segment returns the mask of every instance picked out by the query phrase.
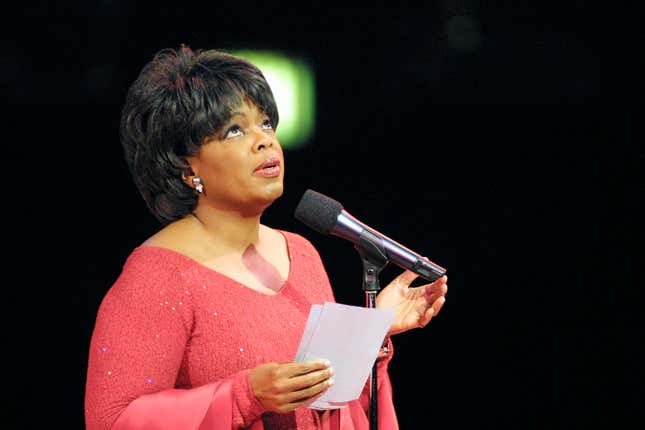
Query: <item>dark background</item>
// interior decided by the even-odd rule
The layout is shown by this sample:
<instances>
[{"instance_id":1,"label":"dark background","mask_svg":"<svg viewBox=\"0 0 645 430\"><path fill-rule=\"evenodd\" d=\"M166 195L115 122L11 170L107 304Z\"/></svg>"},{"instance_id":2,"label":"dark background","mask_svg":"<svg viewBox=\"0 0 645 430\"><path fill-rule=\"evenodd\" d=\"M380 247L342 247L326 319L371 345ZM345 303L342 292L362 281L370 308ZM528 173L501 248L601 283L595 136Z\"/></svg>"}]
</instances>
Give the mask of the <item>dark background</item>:
<instances>
[{"instance_id":1,"label":"dark background","mask_svg":"<svg viewBox=\"0 0 645 430\"><path fill-rule=\"evenodd\" d=\"M362 306L360 259L348 241L319 235L293 219L293 210L308 187L339 200L355 217L448 268L450 291L442 314L424 330L398 335L390 370L401 428L479 429L628 428L627 419L643 417L640 365L636 355L643 325L637 321L641 299L637 267L642 267L643 163L641 106L643 34L639 10L589 2L481 2L472 0L431 2L419 7L280 7L276 5L158 2L147 4L115 0L29 5L6 12L1 63L5 110L6 228L11 245L8 265L12 276L4 287L3 338L6 375L0 400L3 428L83 427L83 400L88 348L97 308L131 250L159 228L130 180L118 140L118 117L126 89L157 50L185 43L194 48L271 49L307 59L316 76L317 106L316 131L306 147L286 152L286 194L265 213L264 223L303 234L319 248L340 302ZM389 266L382 275L384 285L400 271Z\"/></svg>"}]
</instances>

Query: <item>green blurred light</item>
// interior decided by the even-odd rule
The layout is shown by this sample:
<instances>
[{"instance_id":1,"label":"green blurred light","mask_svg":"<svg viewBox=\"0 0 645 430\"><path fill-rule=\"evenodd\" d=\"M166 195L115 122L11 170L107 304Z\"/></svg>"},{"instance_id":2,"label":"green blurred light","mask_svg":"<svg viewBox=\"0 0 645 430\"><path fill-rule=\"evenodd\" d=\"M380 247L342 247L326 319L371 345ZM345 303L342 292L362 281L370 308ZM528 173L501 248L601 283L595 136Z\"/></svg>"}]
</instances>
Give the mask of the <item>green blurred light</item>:
<instances>
[{"instance_id":1,"label":"green blurred light","mask_svg":"<svg viewBox=\"0 0 645 430\"><path fill-rule=\"evenodd\" d=\"M258 67L263 73L273 93L279 113L280 119L276 132L277 137L284 148L293 148L307 143L308 138L314 133L315 98L314 79L311 69L302 61L290 58L278 53L263 51L242 50L232 52L232 54L245 58Z\"/></svg>"}]
</instances>

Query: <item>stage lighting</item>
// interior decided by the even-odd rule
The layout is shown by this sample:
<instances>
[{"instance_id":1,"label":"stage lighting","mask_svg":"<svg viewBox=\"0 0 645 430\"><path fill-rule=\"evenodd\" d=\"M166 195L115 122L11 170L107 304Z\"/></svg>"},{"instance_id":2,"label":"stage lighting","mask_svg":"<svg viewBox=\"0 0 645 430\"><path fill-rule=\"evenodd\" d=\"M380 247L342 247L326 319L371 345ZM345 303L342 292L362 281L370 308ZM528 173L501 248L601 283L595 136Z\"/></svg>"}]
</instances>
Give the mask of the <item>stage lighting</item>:
<instances>
[{"instance_id":1,"label":"stage lighting","mask_svg":"<svg viewBox=\"0 0 645 430\"><path fill-rule=\"evenodd\" d=\"M276 134L283 147L288 149L306 144L314 129L315 101L315 89L313 73L304 61L288 57L280 53L267 51L239 50L230 53L244 58L256 65L263 73L272 90L278 108L280 119Z\"/></svg>"}]
</instances>

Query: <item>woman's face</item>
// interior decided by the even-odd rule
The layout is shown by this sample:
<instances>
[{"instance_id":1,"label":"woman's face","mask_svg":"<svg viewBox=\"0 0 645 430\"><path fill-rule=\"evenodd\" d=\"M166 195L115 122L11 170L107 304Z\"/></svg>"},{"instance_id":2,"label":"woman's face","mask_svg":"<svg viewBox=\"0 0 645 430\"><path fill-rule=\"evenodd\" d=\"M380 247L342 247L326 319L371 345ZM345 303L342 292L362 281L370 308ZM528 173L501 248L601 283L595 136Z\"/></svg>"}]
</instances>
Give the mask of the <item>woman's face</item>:
<instances>
[{"instance_id":1,"label":"woman's face","mask_svg":"<svg viewBox=\"0 0 645 430\"><path fill-rule=\"evenodd\" d=\"M246 102L235 108L232 116L216 134L205 141L196 155L187 158L195 175L201 178L205 193L200 196L198 205L208 205L221 210L236 211L248 215L254 215L262 211L283 194L284 162L282 149L277 139L269 117L251 102Z\"/></svg>"}]
</instances>

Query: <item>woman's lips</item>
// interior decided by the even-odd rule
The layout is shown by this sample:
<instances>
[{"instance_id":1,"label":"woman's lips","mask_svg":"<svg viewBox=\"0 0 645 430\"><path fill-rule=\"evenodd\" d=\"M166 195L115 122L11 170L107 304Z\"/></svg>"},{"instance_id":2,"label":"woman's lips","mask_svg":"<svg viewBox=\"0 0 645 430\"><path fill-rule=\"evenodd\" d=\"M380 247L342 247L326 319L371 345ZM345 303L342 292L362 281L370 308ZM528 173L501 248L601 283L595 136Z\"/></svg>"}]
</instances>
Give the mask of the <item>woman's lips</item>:
<instances>
[{"instance_id":1,"label":"woman's lips","mask_svg":"<svg viewBox=\"0 0 645 430\"><path fill-rule=\"evenodd\" d=\"M267 160L261 164L255 169L253 173L255 176L268 177L276 177L280 175L281 168L280 165L280 159L276 157Z\"/></svg>"}]
</instances>

